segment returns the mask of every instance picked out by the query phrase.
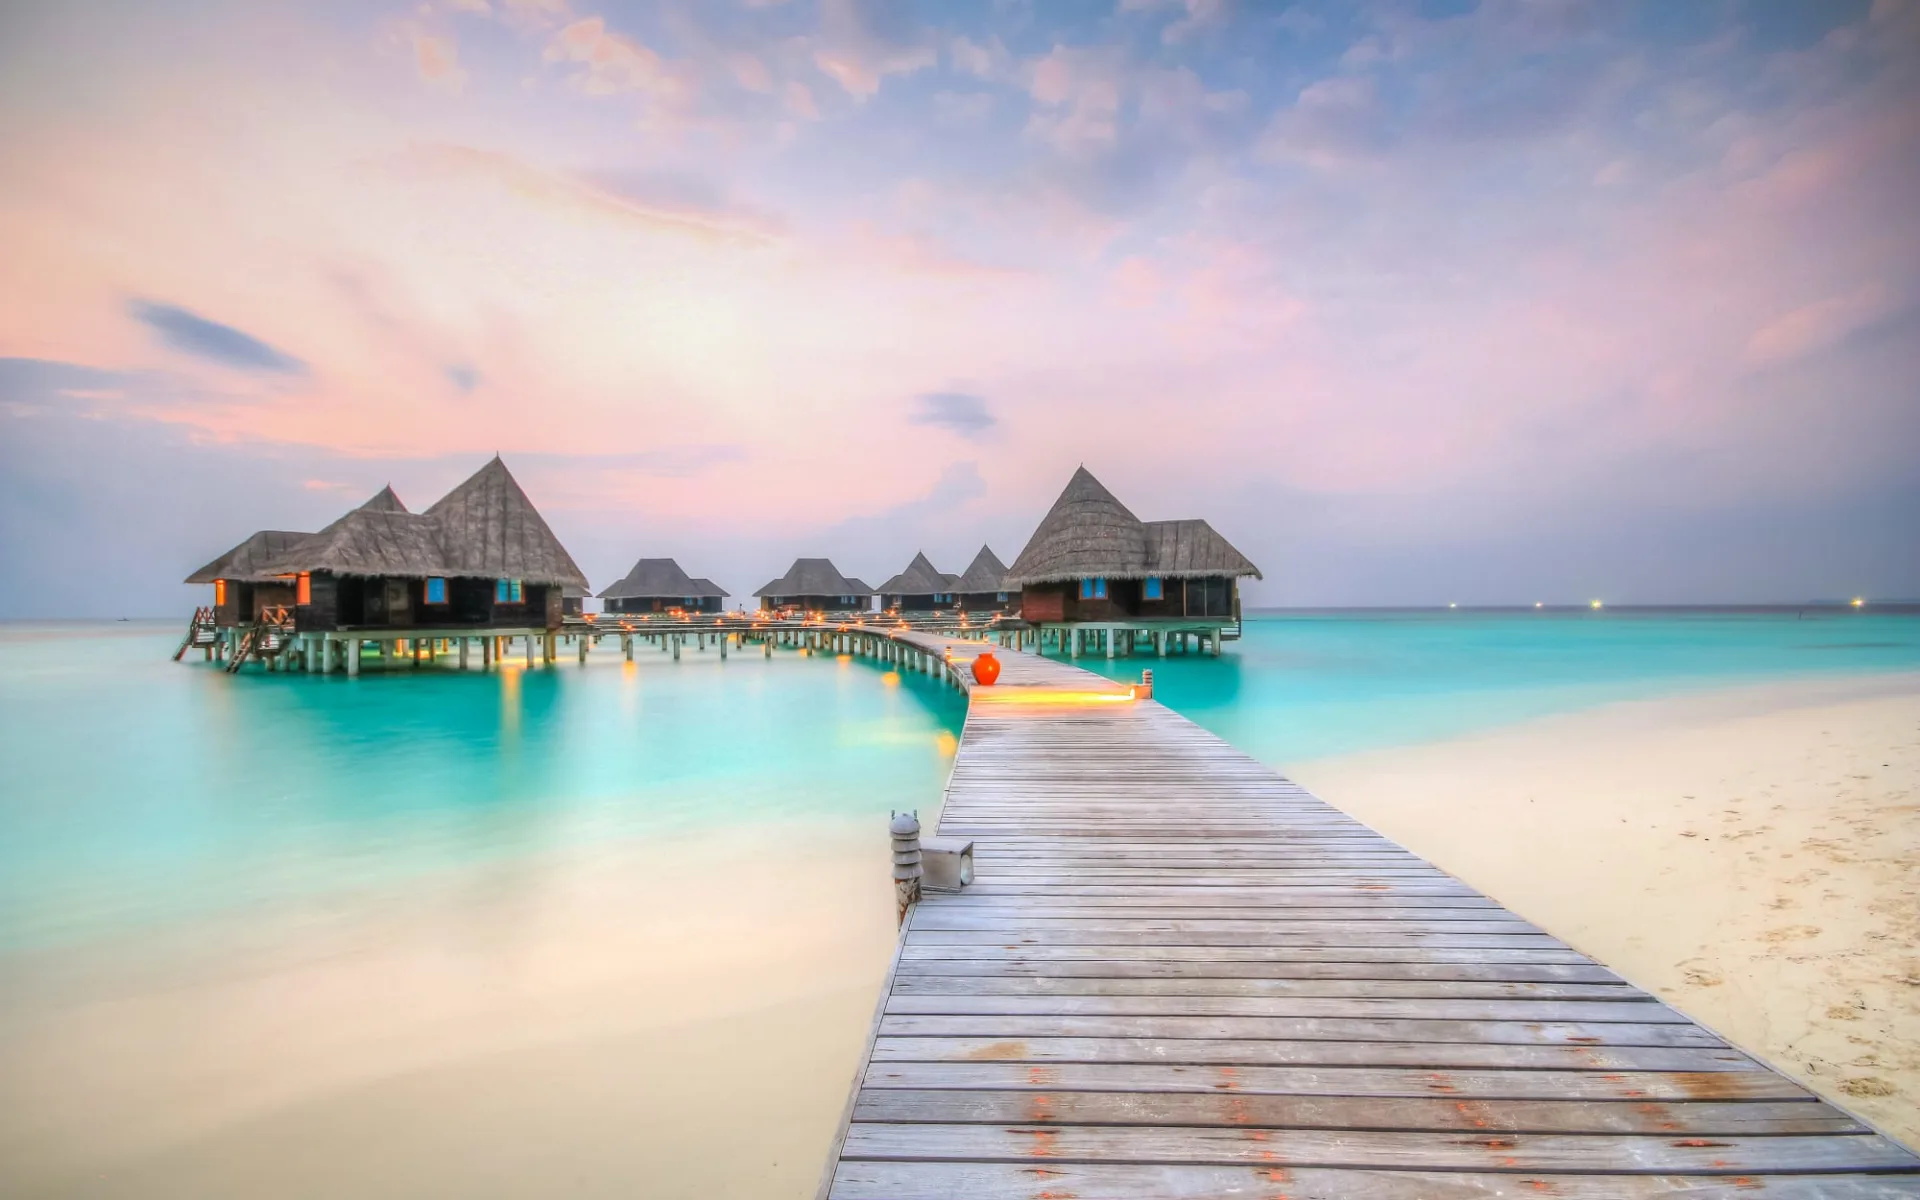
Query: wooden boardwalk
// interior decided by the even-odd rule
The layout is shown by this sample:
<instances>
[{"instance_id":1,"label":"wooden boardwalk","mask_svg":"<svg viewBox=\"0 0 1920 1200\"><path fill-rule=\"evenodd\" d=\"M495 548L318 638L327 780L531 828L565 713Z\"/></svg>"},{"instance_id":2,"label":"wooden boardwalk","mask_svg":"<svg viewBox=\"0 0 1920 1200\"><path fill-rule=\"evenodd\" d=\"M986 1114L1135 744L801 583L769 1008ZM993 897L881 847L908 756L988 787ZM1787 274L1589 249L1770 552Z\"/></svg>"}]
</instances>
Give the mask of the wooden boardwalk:
<instances>
[{"instance_id":1,"label":"wooden boardwalk","mask_svg":"<svg viewBox=\"0 0 1920 1200\"><path fill-rule=\"evenodd\" d=\"M1920 1197L1920 1159L1597 964L1157 703L1124 700L1124 688L1066 663L1003 652L1001 685L974 693L937 833L976 839L977 882L960 896L929 896L911 912L821 1195L837 1200L948 1200L1253 1197L1269 1200L1450 1200L1457 1197ZM967 661L982 645L902 632L917 648Z\"/></svg>"}]
</instances>

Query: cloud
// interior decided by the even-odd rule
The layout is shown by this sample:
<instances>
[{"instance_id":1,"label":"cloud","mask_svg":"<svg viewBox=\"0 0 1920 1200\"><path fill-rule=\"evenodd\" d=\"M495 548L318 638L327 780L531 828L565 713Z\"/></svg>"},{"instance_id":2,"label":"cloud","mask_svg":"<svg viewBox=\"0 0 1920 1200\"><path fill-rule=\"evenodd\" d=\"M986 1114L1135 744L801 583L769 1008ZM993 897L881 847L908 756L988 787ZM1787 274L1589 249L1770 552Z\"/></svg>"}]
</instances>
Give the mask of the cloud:
<instances>
[{"instance_id":1,"label":"cloud","mask_svg":"<svg viewBox=\"0 0 1920 1200\"><path fill-rule=\"evenodd\" d=\"M1833 347L1852 334L1866 328L1891 312L1894 306L1886 289L1875 284L1845 295L1831 297L1793 309L1772 319L1752 335L1746 347L1749 360L1763 366L1777 365Z\"/></svg>"},{"instance_id":2,"label":"cloud","mask_svg":"<svg viewBox=\"0 0 1920 1200\"><path fill-rule=\"evenodd\" d=\"M814 54L814 64L856 99L864 101L876 93L886 75L909 74L936 65L937 53L929 32L916 24L908 7L893 0L821 0L821 26Z\"/></svg>"},{"instance_id":3,"label":"cloud","mask_svg":"<svg viewBox=\"0 0 1920 1200\"><path fill-rule=\"evenodd\" d=\"M957 392L924 393L913 400L914 407L908 418L911 423L944 428L972 440L981 440L998 424L985 399L976 395Z\"/></svg>"},{"instance_id":4,"label":"cloud","mask_svg":"<svg viewBox=\"0 0 1920 1200\"><path fill-rule=\"evenodd\" d=\"M445 369L445 374L449 382L463 393L471 393L482 380L478 370L470 364L450 364Z\"/></svg>"},{"instance_id":5,"label":"cloud","mask_svg":"<svg viewBox=\"0 0 1920 1200\"><path fill-rule=\"evenodd\" d=\"M240 370L293 375L305 374L308 368L304 362L238 329L203 317L179 306L137 299L129 303L129 313L157 333L165 344L180 352Z\"/></svg>"},{"instance_id":6,"label":"cloud","mask_svg":"<svg viewBox=\"0 0 1920 1200\"><path fill-rule=\"evenodd\" d=\"M425 83L457 95L462 89L467 79L467 73L460 65L457 46L452 38L416 33L412 39L417 76Z\"/></svg>"},{"instance_id":7,"label":"cloud","mask_svg":"<svg viewBox=\"0 0 1920 1200\"><path fill-rule=\"evenodd\" d=\"M575 21L559 30L544 52L545 61L575 65L573 83L586 93L600 96L635 91L647 98L649 118L669 119L689 113L699 90L689 67L670 62L640 40L608 29L604 20L598 16Z\"/></svg>"},{"instance_id":8,"label":"cloud","mask_svg":"<svg viewBox=\"0 0 1920 1200\"><path fill-rule=\"evenodd\" d=\"M1114 146L1118 140L1122 73L1117 51L1110 48L1057 47L1033 65L1029 93L1039 107L1029 121L1027 131L1069 157L1085 157Z\"/></svg>"},{"instance_id":9,"label":"cloud","mask_svg":"<svg viewBox=\"0 0 1920 1200\"><path fill-rule=\"evenodd\" d=\"M658 232L689 236L703 241L763 244L772 240L775 232L762 218L686 194L654 199L644 198L662 195L648 183L650 177L614 175L583 177L548 171L508 154L454 144L415 144L400 152L364 161L362 166L402 179L456 179L484 181L533 203L580 212Z\"/></svg>"}]
</instances>

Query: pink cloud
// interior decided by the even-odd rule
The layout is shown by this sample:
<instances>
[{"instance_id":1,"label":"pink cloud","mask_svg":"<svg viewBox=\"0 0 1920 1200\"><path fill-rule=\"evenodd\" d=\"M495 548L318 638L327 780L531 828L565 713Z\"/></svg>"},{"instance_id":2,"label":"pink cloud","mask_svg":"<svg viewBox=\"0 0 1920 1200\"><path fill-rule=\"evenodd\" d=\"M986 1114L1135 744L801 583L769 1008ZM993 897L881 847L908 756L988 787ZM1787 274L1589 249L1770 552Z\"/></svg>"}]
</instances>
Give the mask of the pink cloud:
<instances>
[{"instance_id":1,"label":"pink cloud","mask_svg":"<svg viewBox=\"0 0 1920 1200\"><path fill-rule=\"evenodd\" d=\"M1848 336L1888 314L1893 307L1887 290L1876 283L1846 295L1832 296L1785 312L1767 322L1749 338L1746 348L1749 360L1760 365L1777 365L1832 347Z\"/></svg>"},{"instance_id":2,"label":"pink cloud","mask_svg":"<svg viewBox=\"0 0 1920 1200\"><path fill-rule=\"evenodd\" d=\"M417 75L423 82L456 94L463 88L468 75L460 65L457 46L451 38L416 33L412 39Z\"/></svg>"}]
</instances>

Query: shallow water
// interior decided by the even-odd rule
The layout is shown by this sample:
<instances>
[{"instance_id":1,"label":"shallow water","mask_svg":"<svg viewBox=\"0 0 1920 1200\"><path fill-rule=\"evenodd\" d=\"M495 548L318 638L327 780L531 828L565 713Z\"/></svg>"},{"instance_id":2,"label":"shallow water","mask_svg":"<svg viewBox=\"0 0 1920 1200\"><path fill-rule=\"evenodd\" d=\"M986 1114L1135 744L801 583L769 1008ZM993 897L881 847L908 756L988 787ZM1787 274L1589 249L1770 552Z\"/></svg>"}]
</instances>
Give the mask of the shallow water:
<instances>
[{"instance_id":1,"label":"shallow water","mask_svg":"<svg viewBox=\"0 0 1920 1200\"><path fill-rule=\"evenodd\" d=\"M868 661L747 653L687 652L681 661L645 647L628 666L608 642L585 668L567 656L552 668L484 672L434 668L319 677L246 671L233 677L204 662L169 662L178 634L171 626L135 624L0 626L0 947L62 943L279 902L297 902L479 863L779 822L885 821L888 809L936 807L965 707L956 695L921 676L886 676Z\"/></svg>"},{"instance_id":2,"label":"shallow water","mask_svg":"<svg viewBox=\"0 0 1920 1200\"><path fill-rule=\"evenodd\" d=\"M1202 655L1119 658L1082 656L1080 665L1117 679L1138 680L1142 667L1155 669L1155 697L1263 761L1281 766L1300 761L1453 737L1514 722L1616 702L1778 678L1920 669L1920 615L1861 612L1563 612L1258 613L1245 620L1245 635L1217 659Z\"/></svg>"}]
</instances>

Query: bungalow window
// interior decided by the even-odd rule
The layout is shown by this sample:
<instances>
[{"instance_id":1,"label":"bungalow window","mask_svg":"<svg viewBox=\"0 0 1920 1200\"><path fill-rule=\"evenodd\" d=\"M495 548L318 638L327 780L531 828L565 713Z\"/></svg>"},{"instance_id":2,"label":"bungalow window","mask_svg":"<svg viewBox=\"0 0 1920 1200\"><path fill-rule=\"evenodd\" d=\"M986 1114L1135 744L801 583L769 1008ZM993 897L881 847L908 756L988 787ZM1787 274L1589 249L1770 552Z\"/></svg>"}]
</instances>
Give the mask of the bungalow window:
<instances>
[{"instance_id":1,"label":"bungalow window","mask_svg":"<svg viewBox=\"0 0 1920 1200\"><path fill-rule=\"evenodd\" d=\"M1161 577L1147 577L1144 582L1143 599L1157 601L1163 599L1163 582Z\"/></svg>"},{"instance_id":2,"label":"bungalow window","mask_svg":"<svg viewBox=\"0 0 1920 1200\"><path fill-rule=\"evenodd\" d=\"M443 604L447 603L446 586L446 579L438 577L431 577L426 580L425 591L425 603L430 604Z\"/></svg>"},{"instance_id":3,"label":"bungalow window","mask_svg":"<svg viewBox=\"0 0 1920 1200\"><path fill-rule=\"evenodd\" d=\"M217 578L214 582L215 592L215 607L224 606L227 602L227 580Z\"/></svg>"},{"instance_id":4,"label":"bungalow window","mask_svg":"<svg viewBox=\"0 0 1920 1200\"><path fill-rule=\"evenodd\" d=\"M307 572L299 572L296 579L296 604L302 606L311 605L311 575Z\"/></svg>"},{"instance_id":5,"label":"bungalow window","mask_svg":"<svg viewBox=\"0 0 1920 1200\"><path fill-rule=\"evenodd\" d=\"M505 604L519 604L523 602L523 593L522 580L516 579L498 579L496 585L496 603Z\"/></svg>"},{"instance_id":6,"label":"bungalow window","mask_svg":"<svg viewBox=\"0 0 1920 1200\"><path fill-rule=\"evenodd\" d=\"M1103 578L1090 578L1081 580L1080 599L1107 599L1107 581Z\"/></svg>"},{"instance_id":7,"label":"bungalow window","mask_svg":"<svg viewBox=\"0 0 1920 1200\"><path fill-rule=\"evenodd\" d=\"M1008 599L1008 592L1002 591L997 593L997 602L1006 602Z\"/></svg>"}]
</instances>

